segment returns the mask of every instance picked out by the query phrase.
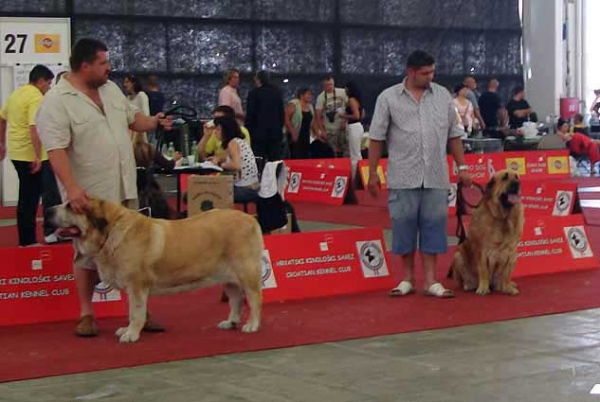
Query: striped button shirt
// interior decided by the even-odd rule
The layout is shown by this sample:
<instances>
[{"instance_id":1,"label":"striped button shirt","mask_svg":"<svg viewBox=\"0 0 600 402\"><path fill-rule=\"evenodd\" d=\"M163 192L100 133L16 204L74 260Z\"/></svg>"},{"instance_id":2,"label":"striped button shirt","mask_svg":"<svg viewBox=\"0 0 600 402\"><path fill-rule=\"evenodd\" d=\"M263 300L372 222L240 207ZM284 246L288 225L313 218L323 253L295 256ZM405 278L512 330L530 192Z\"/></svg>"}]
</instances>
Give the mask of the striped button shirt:
<instances>
[{"instance_id":1,"label":"striped button shirt","mask_svg":"<svg viewBox=\"0 0 600 402\"><path fill-rule=\"evenodd\" d=\"M402 83L388 88L379 95L370 127L370 140L387 141L388 150L387 187L392 189L431 188L445 189L450 187L446 152L448 139L462 136L464 132L457 123L457 113L450 93L442 86L432 83L418 102Z\"/></svg>"}]
</instances>

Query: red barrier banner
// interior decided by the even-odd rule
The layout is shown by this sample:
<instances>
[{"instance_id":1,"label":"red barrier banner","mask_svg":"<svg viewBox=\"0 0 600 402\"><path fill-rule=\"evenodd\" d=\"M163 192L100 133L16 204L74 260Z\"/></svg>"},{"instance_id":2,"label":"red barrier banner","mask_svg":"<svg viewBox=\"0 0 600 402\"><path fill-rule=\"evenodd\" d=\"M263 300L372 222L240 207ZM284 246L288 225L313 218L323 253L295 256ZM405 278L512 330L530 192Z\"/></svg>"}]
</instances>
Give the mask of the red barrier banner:
<instances>
[{"instance_id":1,"label":"red barrier banner","mask_svg":"<svg viewBox=\"0 0 600 402\"><path fill-rule=\"evenodd\" d=\"M524 208L525 217L536 216L567 216L572 214L577 200L577 185L574 183L559 181L522 181L521 191L522 193L522 201Z\"/></svg>"},{"instance_id":2,"label":"red barrier banner","mask_svg":"<svg viewBox=\"0 0 600 402\"><path fill-rule=\"evenodd\" d=\"M71 245L58 245L22 248L1 248L3 262L0 276L0 326L74 320L79 317L79 304L74 280L73 267L73 249ZM121 292L101 283L96 288L93 298L95 315L99 317L127 316L127 310L126 299Z\"/></svg>"},{"instance_id":3,"label":"red barrier banner","mask_svg":"<svg viewBox=\"0 0 600 402\"><path fill-rule=\"evenodd\" d=\"M290 202L301 201L337 205L342 205L344 201L349 188L351 166L348 165L348 169L341 169L332 165L316 164L318 165L290 164L286 161L289 169L288 178L288 184L285 195Z\"/></svg>"},{"instance_id":4,"label":"red barrier banner","mask_svg":"<svg viewBox=\"0 0 600 402\"><path fill-rule=\"evenodd\" d=\"M469 166L471 175L475 181L482 182L487 182L498 170L508 169L517 172L520 176L522 180L542 180L566 178L570 178L570 167L568 150L551 150L547 151L538 151L506 152L483 154L469 154L465 155L466 162ZM448 157L449 166L453 166L450 170L451 181L456 182L458 173L454 162L452 158Z\"/></svg>"},{"instance_id":5,"label":"red barrier banner","mask_svg":"<svg viewBox=\"0 0 600 402\"><path fill-rule=\"evenodd\" d=\"M465 162L469 168L469 172L473 180L480 183L487 183L495 172L505 169L510 169L518 173L522 180L540 180L570 178L570 171L569 154L567 150L551 150L545 151L504 152L479 154L465 154ZM452 156L447 156L450 181L455 184L458 180L458 170ZM358 164L363 185L367 186L369 175L369 166L367 160L361 160ZM379 164L378 171L383 189L387 173L387 159L381 159Z\"/></svg>"},{"instance_id":6,"label":"red barrier banner","mask_svg":"<svg viewBox=\"0 0 600 402\"><path fill-rule=\"evenodd\" d=\"M358 229L265 236L265 250L263 256L263 301L269 302L312 298L390 289L395 285L391 268L387 264L384 238L381 227Z\"/></svg>"},{"instance_id":7,"label":"red barrier banner","mask_svg":"<svg viewBox=\"0 0 600 402\"><path fill-rule=\"evenodd\" d=\"M523 180L521 184L522 200L525 217L536 216L566 216L572 214L577 200L577 185L573 183L561 181L543 181ZM452 216L456 214L457 190L457 184L452 182L448 197L449 213ZM462 192L468 191L478 193L470 198L470 203L479 202L481 195L479 190L473 189L466 189Z\"/></svg>"},{"instance_id":8,"label":"red barrier banner","mask_svg":"<svg viewBox=\"0 0 600 402\"><path fill-rule=\"evenodd\" d=\"M351 162L349 158L328 158L324 159L286 159L284 162L289 169L293 169L294 167L301 166L314 167L320 169L331 169L346 170L351 171Z\"/></svg>"},{"instance_id":9,"label":"red barrier banner","mask_svg":"<svg viewBox=\"0 0 600 402\"><path fill-rule=\"evenodd\" d=\"M576 271L596 268L600 268L600 264L597 257L592 250L582 214L564 216L547 216L533 217L525 220L522 238L517 247L517 264L513 277L520 277L551 273ZM466 216L463 221L468 234L469 220Z\"/></svg>"}]
</instances>

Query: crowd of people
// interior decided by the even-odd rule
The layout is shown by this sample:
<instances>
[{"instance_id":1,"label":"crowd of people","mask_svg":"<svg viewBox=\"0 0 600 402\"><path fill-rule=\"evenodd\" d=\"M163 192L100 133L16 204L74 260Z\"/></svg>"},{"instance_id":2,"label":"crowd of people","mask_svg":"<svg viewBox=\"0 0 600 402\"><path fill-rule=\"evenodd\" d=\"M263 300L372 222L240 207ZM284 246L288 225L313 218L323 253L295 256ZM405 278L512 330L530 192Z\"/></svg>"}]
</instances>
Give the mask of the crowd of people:
<instances>
[{"instance_id":1,"label":"crowd of people","mask_svg":"<svg viewBox=\"0 0 600 402\"><path fill-rule=\"evenodd\" d=\"M503 100L498 93L500 82L496 77L490 77L487 82L486 91L481 94L478 90L478 84L474 76L469 75L464 78L463 82L454 86L454 102L457 112L464 127L465 136L481 135L494 138L503 137L502 130L507 129L516 130L522 127L526 121L537 121L537 117L525 97L525 89L521 86L513 87L511 99Z\"/></svg>"}]
</instances>

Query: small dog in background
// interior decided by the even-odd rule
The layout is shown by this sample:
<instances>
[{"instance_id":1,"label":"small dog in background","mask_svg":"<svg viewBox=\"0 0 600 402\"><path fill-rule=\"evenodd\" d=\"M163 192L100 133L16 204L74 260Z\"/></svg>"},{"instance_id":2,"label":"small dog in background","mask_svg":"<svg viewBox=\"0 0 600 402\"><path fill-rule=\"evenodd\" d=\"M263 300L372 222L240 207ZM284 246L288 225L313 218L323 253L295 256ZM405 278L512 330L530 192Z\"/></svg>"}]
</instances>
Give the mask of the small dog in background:
<instances>
[{"instance_id":1,"label":"small dog in background","mask_svg":"<svg viewBox=\"0 0 600 402\"><path fill-rule=\"evenodd\" d=\"M511 281L511 276L515 268L517 255L517 247L522 235L524 219L520 193L521 187L518 174L508 170L503 170L496 173L488 183L483 197L480 203L473 212L467 232L466 241L459 245L455 253L451 269L457 285L467 291L475 291L480 295L485 295L494 290L511 295L515 295L519 293L515 283Z\"/></svg>"}]
</instances>

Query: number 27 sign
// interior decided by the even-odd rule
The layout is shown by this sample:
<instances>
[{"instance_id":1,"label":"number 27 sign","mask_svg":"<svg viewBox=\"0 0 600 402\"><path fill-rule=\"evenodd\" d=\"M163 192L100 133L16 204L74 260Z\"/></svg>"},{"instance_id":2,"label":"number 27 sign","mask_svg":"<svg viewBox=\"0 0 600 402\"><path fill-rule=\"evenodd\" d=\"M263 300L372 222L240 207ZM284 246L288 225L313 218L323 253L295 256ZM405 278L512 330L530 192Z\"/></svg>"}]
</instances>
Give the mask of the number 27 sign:
<instances>
[{"instance_id":1,"label":"number 27 sign","mask_svg":"<svg viewBox=\"0 0 600 402\"><path fill-rule=\"evenodd\" d=\"M16 63L27 64L46 63L46 64L63 62L67 59L70 45L69 40L70 23L68 19L56 18L30 18L26 19L14 18L0 18L0 64L11 64Z\"/></svg>"}]
</instances>

